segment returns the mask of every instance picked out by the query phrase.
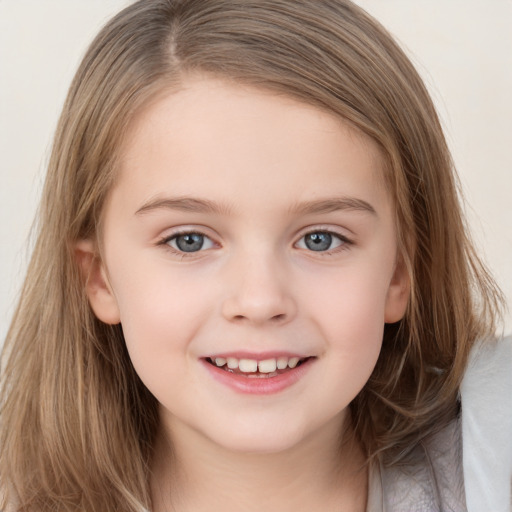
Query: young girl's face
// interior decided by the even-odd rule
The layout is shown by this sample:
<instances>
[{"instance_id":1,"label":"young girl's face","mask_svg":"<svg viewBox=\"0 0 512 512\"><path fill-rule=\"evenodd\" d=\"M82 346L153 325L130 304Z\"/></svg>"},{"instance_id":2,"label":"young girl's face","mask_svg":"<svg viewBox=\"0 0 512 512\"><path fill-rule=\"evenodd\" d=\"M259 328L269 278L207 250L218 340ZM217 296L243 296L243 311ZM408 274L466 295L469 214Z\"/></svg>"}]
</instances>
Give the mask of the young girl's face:
<instances>
[{"instance_id":1,"label":"young girl's face","mask_svg":"<svg viewBox=\"0 0 512 512\"><path fill-rule=\"evenodd\" d=\"M380 352L384 322L395 322L404 314L409 284L401 265L397 265L397 247L391 200L383 182L383 160L375 144L340 119L288 98L214 79L190 78L182 89L158 99L136 118L124 146L119 176L104 209L102 265L94 269L87 289L97 317L109 323L121 322L129 354L141 379L161 404L161 421L171 438L192 434L231 450L268 452L288 449L329 428L340 429L348 405L368 380Z\"/></svg>"}]
</instances>

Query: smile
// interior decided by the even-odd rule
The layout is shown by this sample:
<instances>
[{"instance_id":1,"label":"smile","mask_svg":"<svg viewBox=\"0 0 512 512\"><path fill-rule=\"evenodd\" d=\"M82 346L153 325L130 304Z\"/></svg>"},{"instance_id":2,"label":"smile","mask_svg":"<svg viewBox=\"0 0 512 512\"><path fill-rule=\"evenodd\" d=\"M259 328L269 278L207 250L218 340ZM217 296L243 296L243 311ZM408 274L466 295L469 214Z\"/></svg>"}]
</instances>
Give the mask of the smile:
<instances>
[{"instance_id":1,"label":"smile","mask_svg":"<svg viewBox=\"0 0 512 512\"><path fill-rule=\"evenodd\" d=\"M217 357L215 358L207 358L207 361L211 364L226 371L240 375L245 375L250 378L270 378L281 374L300 365L309 358L287 357L272 358L261 360L242 358L244 359L238 359L234 357Z\"/></svg>"},{"instance_id":2,"label":"smile","mask_svg":"<svg viewBox=\"0 0 512 512\"><path fill-rule=\"evenodd\" d=\"M281 391L298 381L306 374L308 369L316 358L312 357L286 356L282 355L278 357L267 357L259 359L245 357L217 356L204 358L203 361L210 374L218 381L238 392L254 394L269 394Z\"/></svg>"}]
</instances>

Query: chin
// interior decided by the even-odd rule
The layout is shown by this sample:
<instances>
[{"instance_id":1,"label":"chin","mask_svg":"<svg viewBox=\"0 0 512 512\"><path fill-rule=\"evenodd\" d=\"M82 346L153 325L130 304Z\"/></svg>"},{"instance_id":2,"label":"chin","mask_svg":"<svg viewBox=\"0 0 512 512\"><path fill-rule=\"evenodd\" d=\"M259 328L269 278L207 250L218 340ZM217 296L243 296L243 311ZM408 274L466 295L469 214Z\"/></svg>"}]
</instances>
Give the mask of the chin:
<instances>
[{"instance_id":1,"label":"chin","mask_svg":"<svg viewBox=\"0 0 512 512\"><path fill-rule=\"evenodd\" d=\"M256 419L251 420L247 417L244 421L232 421L229 425L219 425L215 432L210 432L207 436L216 444L226 450L231 452L243 454L274 454L288 451L299 445L305 440L306 434L306 430L303 426L296 424L294 425L292 420L286 421L263 421Z\"/></svg>"},{"instance_id":2,"label":"chin","mask_svg":"<svg viewBox=\"0 0 512 512\"><path fill-rule=\"evenodd\" d=\"M278 436L267 433L263 434L241 435L228 439L221 443L217 440L217 444L221 444L224 449L234 453L243 454L264 455L282 453L291 450L300 443L300 436L293 437L289 435Z\"/></svg>"}]
</instances>

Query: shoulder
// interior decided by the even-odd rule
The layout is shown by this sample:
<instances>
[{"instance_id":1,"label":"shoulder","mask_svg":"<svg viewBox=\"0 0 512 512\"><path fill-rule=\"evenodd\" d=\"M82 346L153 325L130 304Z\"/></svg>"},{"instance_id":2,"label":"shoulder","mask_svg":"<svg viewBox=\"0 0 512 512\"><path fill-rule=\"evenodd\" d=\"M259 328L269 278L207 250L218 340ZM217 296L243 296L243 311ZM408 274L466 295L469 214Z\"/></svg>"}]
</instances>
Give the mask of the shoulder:
<instances>
[{"instance_id":1,"label":"shoulder","mask_svg":"<svg viewBox=\"0 0 512 512\"><path fill-rule=\"evenodd\" d=\"M460 389L461 397L461 416L443 429L417 446L406 463L392 467L373 467L370 474L370 486L368 512L414 512L425 511L478 512L489 510L496 512L511 512L512 454L512 354L512 336L503 339L483 342L476 345L470 356L468 366Z\"/></svg>"},{"instance_id":2,"label":"shoulder","mask_svg":"<svg viewBox=\"0 0 512 512\"><path fill-rule=\"evenodd\" d=\"M370 474L370 489L367 508L368 512L410 512L437 511L466 512L463 477L462 472L462 446L460 421L458 418L442 430L416 446L407 461L395 466L388 467L380 466L372 468Z\"/></svg>"},{"instance_id":3,"label":"shoulder","mask_svg":"<svg viewBox=\"0 0 512 512\"><path fill-rule=\"evenodd\" d=\"M438 507L430 510L461 512L466 511L465 488L462 465L463 455L463 447L461 419L457 418L443 429L425 440L421 445L425 454L425 460L429 469L432 491L436 496Z\"/></svg>"},{"instance_id":4,"label":"shoulder","mask_svg":"<svg viewBox=\"0 0 512 512\"><path fill-rule=\"evenodd\" d=\"M512 336L507 338L479 343L472 352L461 387L463 456L464 477L469 511L493 510L495 512L511 512L512 452L512 361Z\"/></svg>"}]
</instances>

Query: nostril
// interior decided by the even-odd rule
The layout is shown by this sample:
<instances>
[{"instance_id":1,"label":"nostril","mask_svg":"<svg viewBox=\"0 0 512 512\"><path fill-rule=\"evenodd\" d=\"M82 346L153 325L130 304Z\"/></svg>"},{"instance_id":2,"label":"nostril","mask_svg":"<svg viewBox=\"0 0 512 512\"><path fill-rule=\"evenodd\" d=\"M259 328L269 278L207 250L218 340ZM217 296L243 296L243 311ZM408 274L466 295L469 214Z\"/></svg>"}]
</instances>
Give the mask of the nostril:
<instances>
[{"instance_id":1,"label":"nostril","mask_svg":"<svg viewBox=\"0 0 512 512\"><path fill-rule=\"evenodd\" d=\"M287 315L285 314L279 314L272 316L270 319L271 322L279 322L285 320ZM235 321L239 322L243 321L248 320L248 317L244 315L236 315L231 318Z\"/></svg>"},{"instance_id":2,"label":"nostril","mask_svg":"<svg viewBox=\"0 0 512 512\"><path fill-rule=\"evenodd\" d=\"M249 294L248 292L241 295L234 295L225 299L221 306L221 313L224 318L232 322L240 324L247 323L257 325L267 322L273 324L280 325L289 321L294 317L295 309L294 301L287 297L264 296L256 294Z\"/></svg>"}]
</instances>

